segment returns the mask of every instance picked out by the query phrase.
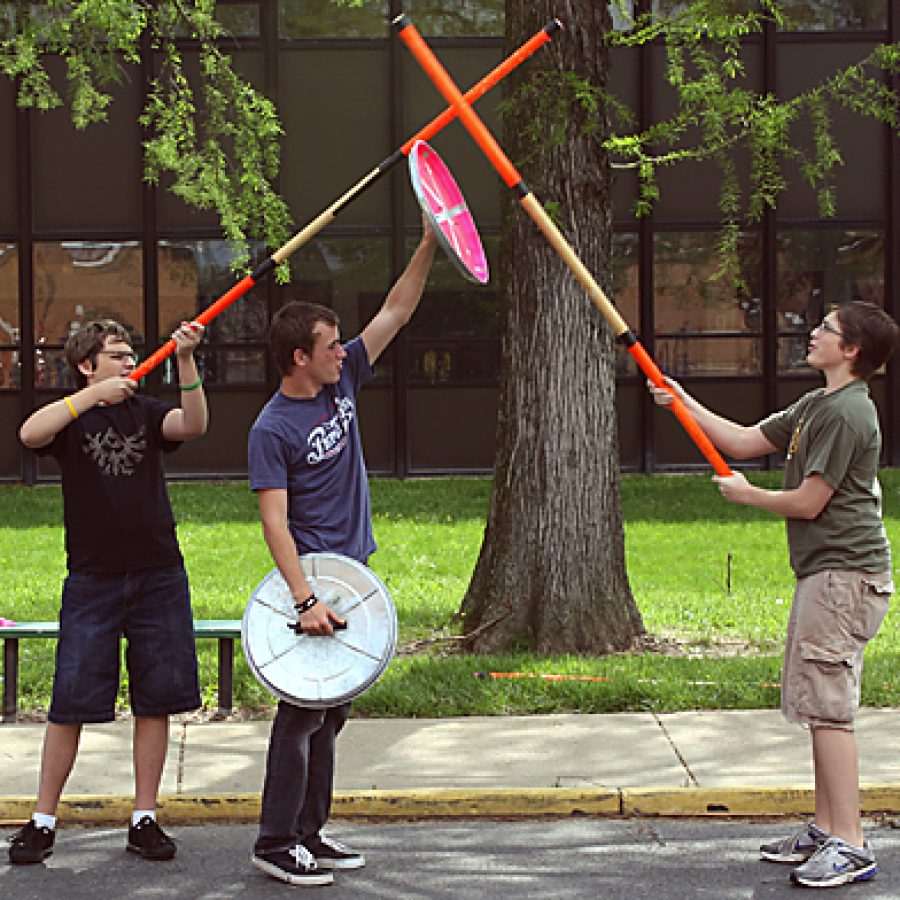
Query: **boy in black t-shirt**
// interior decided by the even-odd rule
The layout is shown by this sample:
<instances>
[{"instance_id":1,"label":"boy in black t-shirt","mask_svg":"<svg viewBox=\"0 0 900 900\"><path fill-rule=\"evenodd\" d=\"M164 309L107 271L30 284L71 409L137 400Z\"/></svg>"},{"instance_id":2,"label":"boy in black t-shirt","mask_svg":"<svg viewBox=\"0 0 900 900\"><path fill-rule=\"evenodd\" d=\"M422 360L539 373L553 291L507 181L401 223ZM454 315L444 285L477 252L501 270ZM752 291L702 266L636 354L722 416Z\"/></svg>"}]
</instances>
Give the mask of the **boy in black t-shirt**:
<instances>
[{"instance_id":1,"label":"boy in black t-shirt","mask_svg":"<svg viewBox=\"0 0 900 900\"><path fill-rule=\"evenodd\" d=\"M195 648L188 585L162 469L162 454L205 433L208 420L206 401L193 354L204 332L198 323L183 323L174 333L181 398L180 409L151 397L135 395L137 384L128 377L136 362L128 333L117 321L105 320L86 323L66 344L65 356L80 389L35 411L20 428L20 440L41 455L52 455L61 467L68 571L63 588L53 694L44 741L37 801L32 820L11 839L9 854L12 864L39 863L53 851L58 801L74 764L83 723L112 721L119 684L119 644L123 634L127 641L126 657L134 723L135 808L125 847L147 859L172 859L176 845L156 824L155 807L168 744L168 715L196 709L200 704Z\"/></svg>"}]
</instances>

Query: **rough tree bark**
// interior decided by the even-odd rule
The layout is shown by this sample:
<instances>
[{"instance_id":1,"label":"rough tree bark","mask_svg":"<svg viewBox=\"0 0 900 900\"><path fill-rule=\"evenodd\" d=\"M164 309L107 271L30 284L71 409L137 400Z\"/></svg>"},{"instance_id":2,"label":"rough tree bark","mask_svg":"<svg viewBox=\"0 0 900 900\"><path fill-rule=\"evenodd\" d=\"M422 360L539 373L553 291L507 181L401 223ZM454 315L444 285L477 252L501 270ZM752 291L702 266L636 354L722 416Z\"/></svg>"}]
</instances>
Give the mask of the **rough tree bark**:
<instances>
[{"instance_id":1,"label":"rough tree bark","mask_svg":"<svg viewBox=\"0 0 900 900\"><path fill-rule=\"evenodd\" d=\"M506 192L499 278L504 306L503 343L497 443L493 487L484 542L461 610L466 634L510 611L502 620L472 636L472 649L482 652L528 648L543 653L605 653L627 648L645 630L627 579L619 485L619 461L615 412L614 341L602 316L513 196ZM550 135L552 113L541 104L517 102L515 93L506 93L514 100L504 119L503 146L540 202L559 204L557 224L596 279L609 294L612 221L611 174L601 145L604 133L584 134L584 114L573 110L566 115L564 140L533 146L524 135L527 126L538 125L539 134ZM568 27L533 59L531 67L572 73L602 88L607 84L608 54L603 38L610 25L607 4L590 0L506 0L506 46L514 48L556 15Z\"/></svg>"}]
</instances>

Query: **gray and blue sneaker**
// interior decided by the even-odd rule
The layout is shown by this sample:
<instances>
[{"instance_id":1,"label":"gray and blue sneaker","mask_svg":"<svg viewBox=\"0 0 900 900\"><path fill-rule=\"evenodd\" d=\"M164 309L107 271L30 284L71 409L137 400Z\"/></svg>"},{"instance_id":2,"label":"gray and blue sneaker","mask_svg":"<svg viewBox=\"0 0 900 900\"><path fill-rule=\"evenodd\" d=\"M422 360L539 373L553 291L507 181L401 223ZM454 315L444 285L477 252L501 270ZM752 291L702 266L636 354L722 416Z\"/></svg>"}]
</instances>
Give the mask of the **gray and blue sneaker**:
<instances>
[{"instance_id":1,"label":"gray and blue sneaker","mask_svg":"<svg viewBox=\"0 0 900 900\"><path fill-rule=\"evenodd\" d=\"M768 861L782 863L803 863L828 841L829 835L812 823L808 823L786 838L761 845L760 850L761 858Z\"/></svg>"},{"instance_id":2,"label":"gray and blue sneaker","mask_svg":"<svg viewBox=\"0 0 900 900\"><path fill-rule=\"evenodd\" d=\"M830 887L869 880L877 874L878 870L877 864L868 846L864 848L853 847L840 838L832 837L804 863L791 872L792 882L809 887Z\"/></svg>"}]
</instances>

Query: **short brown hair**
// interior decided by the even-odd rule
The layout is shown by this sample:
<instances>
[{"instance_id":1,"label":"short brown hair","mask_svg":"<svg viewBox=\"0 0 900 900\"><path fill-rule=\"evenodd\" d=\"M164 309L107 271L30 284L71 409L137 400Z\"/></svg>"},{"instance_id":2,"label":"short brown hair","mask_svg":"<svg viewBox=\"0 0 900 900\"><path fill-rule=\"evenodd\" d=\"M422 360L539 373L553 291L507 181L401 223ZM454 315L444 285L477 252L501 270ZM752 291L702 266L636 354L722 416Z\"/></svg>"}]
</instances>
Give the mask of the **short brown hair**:
<instances>
[{"instance_id":1,"label":"short brown hair","mask_svg":"<svg viewBox=\"0 0 900 900\"><path fill-rule=\"evenodd\" d=\"M842 335L842 344L859 347L859 352L851 368L851 373L866 381L886 362L895 348L900 337L900 329L893 319L885 311L875 304L867 301L856 301L838 306L836 311Z\"/></svg>"},{"instance_id":2,"label":"short brown hair","mask_svg":"<svg viewBox=\"0 0 900 900\"><path fill-rule=\"evenodd\" d=\"M294 350L299 349L308 355L312 354L315 342L315 326L320 322L339 327L339 318L333 309L314 303L293 301L284 306L274 315L269 332L270 347L277 370L281 376L289 375L294 367Z\"/></svg>"},{"instance_id":3,"label":"short brown hair","mask_svg":"<svg viewBox=\"0 0 900 900\"><path fill-rule=\"evenodd\" d=\"M104 347L108 336L132 346L132 339L126 327L113 319L91 320L84 324L67 340L64 350L66 361L73 373L78 387L83 389L88 381L78 367L82 363L89 359L94 368L97 364L97 355Z\"/></svg>"}]
</instances>

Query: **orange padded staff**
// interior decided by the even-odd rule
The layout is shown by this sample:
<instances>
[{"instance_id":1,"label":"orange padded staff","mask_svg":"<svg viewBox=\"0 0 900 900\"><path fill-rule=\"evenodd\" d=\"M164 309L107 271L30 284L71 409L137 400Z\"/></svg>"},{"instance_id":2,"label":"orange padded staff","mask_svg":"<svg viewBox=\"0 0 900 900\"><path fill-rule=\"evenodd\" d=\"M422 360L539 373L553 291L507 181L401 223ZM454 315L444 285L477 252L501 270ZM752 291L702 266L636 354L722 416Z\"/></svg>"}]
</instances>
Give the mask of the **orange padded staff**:
<instances>
[{"instance_id":1,"label":"orange padded staff","mask_svg":"<svg viewBox=\"0 0 900 900\"><path fill-rule=\"evenodd\" d=\"M262 263L249 275L242 279L193 320L204 326L254 286L269 272L284 261L328 224L348 205L410 153L416 141L427 141L457 117L457 111L452 105L425 126ZM474 103L541 47L551 40L553 34L563 26L555 18L496 67L466 93L465 103ZM137 382L175 351L175 341L171 339L133 370L128 377Z\"/></svg>"},{"instance_id":2,"label":"orange padded staff","mask_svg":"<svg viewBox=\"0 0 900 900\"><path fill-rule=\"evenodd\" d=\"M516 192L522 205L607 319L617 338L622 341L641 369L656 386L668 389L673 394L672 411L718 475L729 476L732 472L720 454L678 397L666 383L663 375L621 316L534 196L500 146L460 92L447 72L406 15L402 14L393 21L399 27L399 36L443 96L455 109L461 121L509 188Z\"/></svg>"}]
</instances>

